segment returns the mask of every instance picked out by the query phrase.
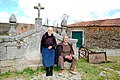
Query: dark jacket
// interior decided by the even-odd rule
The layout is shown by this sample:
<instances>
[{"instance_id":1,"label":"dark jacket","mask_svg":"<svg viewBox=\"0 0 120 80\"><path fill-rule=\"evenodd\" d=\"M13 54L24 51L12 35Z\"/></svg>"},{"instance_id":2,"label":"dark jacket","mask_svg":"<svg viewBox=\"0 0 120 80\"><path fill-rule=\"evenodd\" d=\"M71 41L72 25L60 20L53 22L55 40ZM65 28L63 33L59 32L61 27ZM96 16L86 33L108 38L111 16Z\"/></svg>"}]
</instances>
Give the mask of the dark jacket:
<instances>
[{"instance_id":1,"label":"dark jacket","mask_svg":"<svg viewBox=\"0 0 120 80\"><path fill-rule=\"evenodd\" d=\"M62 52L63 50L63 41L57 45L60 47L60 51L59 55L65 57L66 55ZM68 45L69 45L71 49L69 55L74 55L74 52L71 44L68 43Z\"/></svg>"},{"instance_id":2,"label":"dark jacket","mask_svg":"<svg viewBox=\"0 0 120 80\"><path fill-rule=\"evenodd\" d=\"M42 36L41 43L41 50L40 48L42 54L42 47L49 48L47 47L52 46L53 49L55 49L55 48L57 44L56 45L56 40L53 34L50 36L49 37L47 32Z\"/></svg>"},{"instance_id":3,"label":"dark jacket","mask_svg":"<svg viewBox=\"0 0 120 80\"><path fill-rule=\"evenodd\" d=\"M66 55L62 54L62 50L63 48L62 43L64 42L62 42L60 43L56 46L56 49L55 60L55 64L59 65L58 64L59 56L62 55L60 56L64 56ZM72 52L70 54L74 55L74 52L71 44L68 43L70 47Z\"/></svg>"}]
</instances>

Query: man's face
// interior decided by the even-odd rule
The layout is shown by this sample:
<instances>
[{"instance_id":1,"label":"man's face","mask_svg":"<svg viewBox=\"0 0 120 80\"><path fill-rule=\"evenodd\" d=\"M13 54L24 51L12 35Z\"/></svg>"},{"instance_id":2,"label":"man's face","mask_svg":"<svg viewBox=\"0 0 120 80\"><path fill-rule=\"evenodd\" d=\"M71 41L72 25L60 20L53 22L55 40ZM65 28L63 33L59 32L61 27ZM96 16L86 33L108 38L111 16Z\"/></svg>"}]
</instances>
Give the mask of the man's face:
<instances>
[{"instance_id":1,"label":"man's face","mask_svg":"<svg viewBox=\"0 0 120 80\"><path fill-rule=\"evenodd\" d=\"M65 36L63 41L65 42L63 43L67 43L68 42L68 38L69 37Z\"/></svg>"}]
</instances>

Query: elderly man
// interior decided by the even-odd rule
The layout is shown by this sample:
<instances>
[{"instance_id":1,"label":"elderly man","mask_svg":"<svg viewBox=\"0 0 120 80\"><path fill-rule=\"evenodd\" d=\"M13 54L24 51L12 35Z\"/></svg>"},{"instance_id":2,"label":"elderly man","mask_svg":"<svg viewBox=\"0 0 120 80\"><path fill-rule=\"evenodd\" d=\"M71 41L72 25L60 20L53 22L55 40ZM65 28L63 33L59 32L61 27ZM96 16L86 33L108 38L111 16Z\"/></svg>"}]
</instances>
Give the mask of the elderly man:
<instances>
[{"instance_id":1,"label":"elderly man","mask_svg":"<svg viewBox=\"0 0 120 80\"><path fill-rule=\"evenodd\" d=\"M61 47L60 50L59 63L61 70L59 74L61 76L64 72L64 62L66 61L71 63L70 70L70 71L72 74L76 74L76 72L74 71L77 59L76 60L74 56L73 58L74 52L72 47L68 42L68 38L69 37L65 36L63 37L63 41L57 45L60 47Z\"/></svg>"}]
</instances>

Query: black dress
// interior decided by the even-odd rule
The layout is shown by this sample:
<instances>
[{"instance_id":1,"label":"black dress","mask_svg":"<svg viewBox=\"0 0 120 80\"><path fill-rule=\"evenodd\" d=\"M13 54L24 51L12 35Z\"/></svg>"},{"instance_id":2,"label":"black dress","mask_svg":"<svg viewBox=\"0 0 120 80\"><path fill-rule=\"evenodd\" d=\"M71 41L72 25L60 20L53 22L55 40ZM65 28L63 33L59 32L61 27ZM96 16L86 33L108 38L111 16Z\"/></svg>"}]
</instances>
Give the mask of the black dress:
<instances>
[{"instance_id":1,"label":"black dress","mask_svg":"<svg viewBox=\"0 0 120 80\"><path fill-rule=\"evenodd\" d=\"M42 62L45 67L55 66L54 65L55 61L54 63L55 57L55 53L56 41L54 36L53 35L53 34L50 36L49 37L47 31L42 37L41 44L41 48L42 58ZM52 49L48 49L49 46L52 46Z\"/></svg>"}]
</instances>

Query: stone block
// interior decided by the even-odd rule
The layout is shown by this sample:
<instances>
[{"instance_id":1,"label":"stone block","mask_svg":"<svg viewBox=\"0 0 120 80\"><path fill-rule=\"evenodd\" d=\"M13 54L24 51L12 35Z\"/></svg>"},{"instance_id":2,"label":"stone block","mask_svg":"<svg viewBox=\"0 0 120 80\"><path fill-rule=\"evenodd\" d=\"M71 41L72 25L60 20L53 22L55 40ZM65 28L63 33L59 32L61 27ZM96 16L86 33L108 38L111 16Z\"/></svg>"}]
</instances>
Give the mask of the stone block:
<instances>
[{"instance_id":1,"label":"stone block","mask_svg":"<svg viewBox=\"0 0 120 80\"><path fill-rule=\"evenodd\" d=\"M24 47L23 46L19 49L17 49L16 56L14 57L18 59L19 57L19 59L23 57L24 57L25 51Z\"/></svg>"},{"instance_id":2,"label":"stone block","mask_svg":"<svg viewBox=\"0 0 120 80\"><path fill-rule=\"evenodd\" d=\"M1 70L1 73L9 72L10 68L11 67L1 67L0 72Z\"/></svg>"},{"instance_id":3,"label":"stone block","mask_svg":"<svg viewBox=\"0 0 120 80\"><path fill-rule=\"evenodd\" d=\"M12 67L1 67L0 70L1 73L10 72L17 72L17 69L16 68L11 66Z\"/></svg>"},{"instance_id":4,"label":"stone block","mask_svg":"<svg viewBox=\"0 0 120 80\"><path fill-rule=\"evenodd\" d=\"M64 62L64 69L68 69L69 70L71 65L72 64L68 62Z\"/></svg>"},{"instance_id":5,"label":"stone block","mask_svg":"<svg viewBox=\"0 0 120 80\"><path fill-rule=\"evenodd\" d=\"M91 52L93 53L89 53L88 56L88 62L91 63L98 63L105 62L107 59L106 52Z\"/></svg>"},{"instance_id":6,"label":"stone block","mask_svg":"<svg viewBox=\"0 0 120 80\"><path fill-rule=\"evenodd\" d=\"M15 59L15 58L17 51L17 47L7 47L7 59Z\"/></svg>"},{"instance_id":7,"label":"stone block","mask_svg":"<svg viewBox=\"0 0 120 80\"><path fill-rule=\"evenodd\" d=\"M15 72L13 73L17 72L17 69L15 67L11 67L9 71L10 72Z\"/></svg>"},{"instance_id":8,"label":"stone block","mask_svg":"<svg viewBox=\"0 0 120 80\"><path fill-rule=\"evenodd\" d=\"M16 67L17 71L20 71L28 67L28 65L26 59L22 58L23 59L16 59Z\"/></svg>"},{"instance_id":9,"label":"stone block","mask_svg":"<svg viewBox=\"0 0 120 80\"><path fill-rule=\"evenodd\" d=\"M36 30L37 29L42 26L42 19L40 18L36 18L35 25Z\"/></svg>"},{"instance_id":10,"label":"stone block","mask_svg":"<svg viewBox=\"0 0 120 80\"><path fill-rule=\"evenodd\" d=\"M4 60L6 61L1 61L1 65L2 67L6 67L15 66L16 64L15 60Z\"/></svg>"},{"instance_id":11,"label":"stone block","mask_svg":"<svg viewBox=\"0 0 120 80\"><path fill-rule=\"evenodd\" d=\"M34 60L27 60L27 64L30 65L35 65L42 64L42 60L40 59L36 60L38 59Z\"/></svg>"},{"instance_id":12,"label":"stone block","mask_svg":"<svg viewBox=\"0 0 120 80\"><path fill-rule=\"evenodd\" d=\"M8 57L7 56L5 48L2 48L0 51L0 60L4 60Z\"/></svg>"}]
</instances>

